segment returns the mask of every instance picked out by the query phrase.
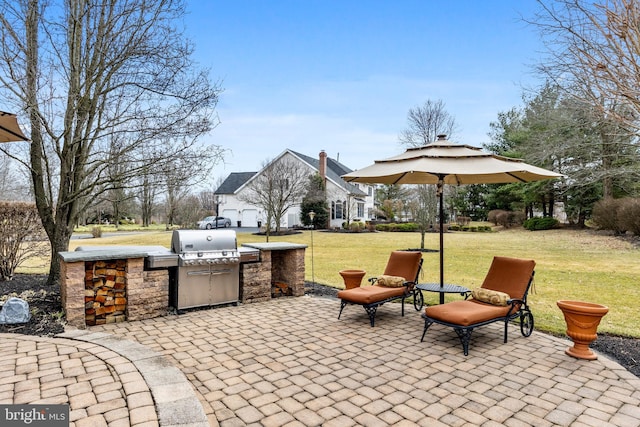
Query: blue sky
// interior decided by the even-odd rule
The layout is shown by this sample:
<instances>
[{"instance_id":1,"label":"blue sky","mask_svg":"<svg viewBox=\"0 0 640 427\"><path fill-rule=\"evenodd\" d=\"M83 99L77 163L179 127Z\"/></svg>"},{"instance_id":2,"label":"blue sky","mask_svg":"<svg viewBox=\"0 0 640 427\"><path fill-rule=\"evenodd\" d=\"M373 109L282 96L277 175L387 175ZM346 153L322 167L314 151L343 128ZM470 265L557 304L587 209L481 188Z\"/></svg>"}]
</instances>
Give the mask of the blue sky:
<instances>
[{"instance_id":1,"label":"blue sky","mask_svg":"<svg viewBox=\"0 0 640 427\"><path fill-rule=\"evenodd\" d=\"M523 88L540 82L531 70L542 49L535 29L524 23L522 17L531 18L537 7L534 0L385 1L329 0L235 0L217 1L191 0L188 4L186 34L195 44L197 62L211 70L211 78L219 81L224 89L217 109L221 124L205 139L230 150L224 164L216 167L213 175L224 178L231 172L258 171L263 163L289 148L315 157L321 149L354 170L403 151L397 137L407 126L407 110L429 100L442 100L459 125L455 141L478 146L488 141L489 123L496 120L498 113L522 104Z\"/></svg>"}]
</instances>

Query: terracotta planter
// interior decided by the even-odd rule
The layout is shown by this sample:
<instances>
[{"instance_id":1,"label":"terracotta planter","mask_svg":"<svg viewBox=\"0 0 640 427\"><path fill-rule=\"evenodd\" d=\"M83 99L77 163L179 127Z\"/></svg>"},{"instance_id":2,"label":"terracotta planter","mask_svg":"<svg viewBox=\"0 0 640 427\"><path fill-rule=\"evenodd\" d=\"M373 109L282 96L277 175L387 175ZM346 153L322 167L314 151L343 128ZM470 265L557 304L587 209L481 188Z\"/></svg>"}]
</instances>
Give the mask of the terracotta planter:
<instances>
[{"instance_id":1,"label":"terracotta planter","mask_svg":"<svg viewBox=\"0 0 640 427\"><path fill-rule=\"evenodd\" d=\"M565 353L573 357L581 359L592 360L597 359L597 355L590 350L589 346L597 337L597 328L602 318L608 311L608 307L599 304L577 301L560 300L556 303L562 311L564 315L567 326L567 335L574 341L574 346L567 349Z\"/></svg>"},{"instance_id":2,"label":"terracotta planter","mask_svg":"<svg viewBox=\"0 0 640 427\"><path fill-rule=\"evenodd\" d=\"M364 270L348 269L339 271L339 273L343 278L345 286L345 289L350 289L359 287L361 283L362 279L366 273Z\"/></svg>"}]
</instances>

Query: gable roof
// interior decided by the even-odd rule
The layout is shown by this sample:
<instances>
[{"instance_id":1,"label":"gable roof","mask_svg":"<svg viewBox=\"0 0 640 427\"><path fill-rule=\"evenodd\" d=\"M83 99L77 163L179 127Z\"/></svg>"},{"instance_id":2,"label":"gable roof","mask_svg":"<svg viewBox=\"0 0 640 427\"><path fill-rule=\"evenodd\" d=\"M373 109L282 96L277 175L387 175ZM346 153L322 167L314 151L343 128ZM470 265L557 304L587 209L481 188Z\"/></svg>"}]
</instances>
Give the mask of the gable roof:
<instances>
[{"instance_id":1,"label":"gable roof","mask_svg":"<svg viewBox=\"0 0 640 427\"><path fill-rule=\"evenodd\" d=\"M215 194L232 194L248 181L250 179L258 173L256 172L234 172L229 174L229 175L218 188L215 192Z\"/></svg>"},{"instance_id":2,"label":"gable roof","mask_svg":"<svg viewBox=\"0 0 640 427\"><path fill-rule=\"evenodd\" d=\"M327 178L351 194L358 196L367 196L367 194L354 185L343 180L340 176L353 171L350 168L331 158L327 157L327 163L326 174ZM227 177L215 192L214 194L233 194L255 176L260 172L233 172ZM292 154L310 166L316 171L319 171L319 159L315 158L287 149L280 155L276 159L281 157L288 152Z\"/></svg>"},{"instance_id":3,"label":"gable roof","mask_svg":"<svg viewBox=\"0 0 640 427\"><path fill-rule=\"evenodd\" d=\"M361 196L365 196L368 195L354 185L343 180L340 176L353 171L351 169L337 161L327 156L327 161L326 176L337 185L343 188L351 194ZM319 171L319 158L314 158L291 150L287 150L297 156L313 167L317 171Z\"/></svg>"}]
</instances>

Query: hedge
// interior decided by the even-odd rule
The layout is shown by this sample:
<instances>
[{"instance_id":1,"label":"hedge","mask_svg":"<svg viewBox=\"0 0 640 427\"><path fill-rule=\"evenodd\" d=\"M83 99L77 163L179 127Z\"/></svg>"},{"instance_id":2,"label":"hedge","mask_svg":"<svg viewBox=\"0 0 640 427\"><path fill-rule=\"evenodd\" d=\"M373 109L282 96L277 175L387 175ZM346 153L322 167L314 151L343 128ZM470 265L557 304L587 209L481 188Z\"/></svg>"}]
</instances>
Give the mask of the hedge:
<instances>
[{"instance_id":1,"label":"hedge","mask_svg":"<svg viewBox=\"0 0 640 427\"><path fill-rule=\"evenodd\" d=\"M555 228L559 225L559 221L557 219L550 217L536 217L525 220L523 224L523 227L531 231L540 230L546 230Z\"/></svg>"}]
</instances>

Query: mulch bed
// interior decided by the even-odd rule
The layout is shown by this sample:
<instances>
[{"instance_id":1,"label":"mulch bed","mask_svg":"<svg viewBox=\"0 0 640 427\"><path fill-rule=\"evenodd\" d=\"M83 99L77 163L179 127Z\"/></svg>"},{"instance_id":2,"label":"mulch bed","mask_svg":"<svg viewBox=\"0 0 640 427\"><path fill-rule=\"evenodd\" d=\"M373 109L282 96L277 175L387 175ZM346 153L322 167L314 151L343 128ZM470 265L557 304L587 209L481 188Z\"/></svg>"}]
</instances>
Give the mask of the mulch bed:
<instances>
[{"instance_id":1,"label":"mulch bed","mask_svg":"<svg viewBox=\"0 0 640 427\"><path fill-rule=\"evenodd\" d=\"M16 296L28 301L32 315L31 320L24 324L0 325L0 333L14 333L43 336L51 336L64 332L64 318L60 298L59 287L46 286L47 276L43 275L30 275L18 274L10 281L0 282L0 302L4 302L9 296ZM605 334L599 334L597 339L591 347L596 350L611 357L635 375L640 377L640 339L616 336ZM305 282L305 294L313 297L336 298L338 289L310 282Z\"/></svg>"},{"instance_id":2,"label":"mulch bed","mask_svg":"<svg viewBox=\"0 0 640 427\"><path fill-rule=\"evenodd\" d=\"M10 281L0 281L0 302L2 303L12 295L23 299L28 302L31 313L31 319L28 323L20 324L0 324L0 332L11 332L29 335L50 336L64 332L64 319L60 296L60 290L58 286L47 286L47 275L30 275L18 274Z\"/></svg>"}]
</instances>

